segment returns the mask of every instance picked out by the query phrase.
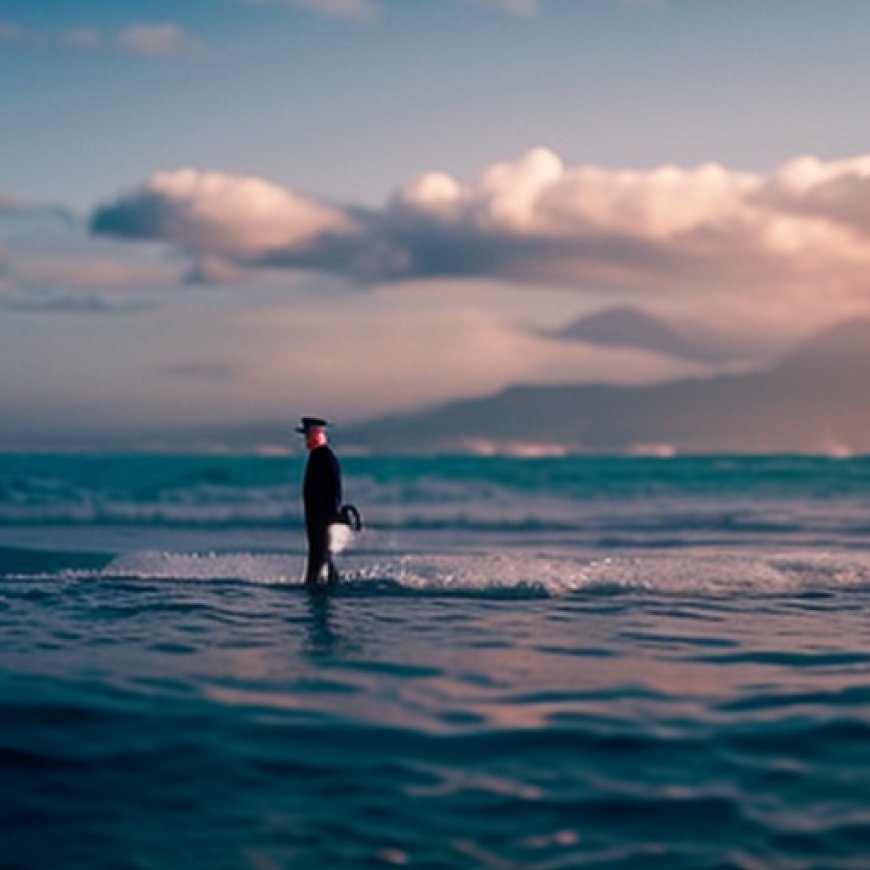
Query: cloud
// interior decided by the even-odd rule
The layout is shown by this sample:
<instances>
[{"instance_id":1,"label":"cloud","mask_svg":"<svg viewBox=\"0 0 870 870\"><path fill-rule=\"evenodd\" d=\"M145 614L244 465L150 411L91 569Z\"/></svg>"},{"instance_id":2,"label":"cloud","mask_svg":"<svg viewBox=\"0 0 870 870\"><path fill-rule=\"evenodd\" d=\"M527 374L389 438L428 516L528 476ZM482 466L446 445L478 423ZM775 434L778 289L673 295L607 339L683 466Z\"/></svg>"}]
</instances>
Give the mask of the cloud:
<instances>
[{"instance_id":1,"label":"cloud","mask_svg":"<svg viewBox=\"0 0 870 870\"><path fill-rule=\"evenodd\" d=\"M370 21L380 16L384 1L372 0L241 0L248 5L282 4L300 7L323 17L353 21ZM458 0L461 4L487 9L521 18L532 18L542 14L544 0ZM667 4L670 0L614 0L622 5L660 8ZM395 0L396 5L400 5L407 0Z\"/></svg>"},{"instance_id":2,"label":"cloud","mask_svg":"<svg viewBox=\"0 0 870 870\"><path fill-rule=\"evenodd\" d=\"M37 222L54 225L65 231L75 225L84 230L86 226L83 218L65 206L54 203L23 199L0 189L0 240L8 234L8 230L13 227L30 226Z\"/></svg>"},{"instance_id":3,"label":"cloud","mask_svg":"<svg viewBox=\"0 0 870 870\"><path fill-rule=\"evenodd\" d=\"M541 0L463 0L466 4L501 11L519 17L524 17L529 18L537 16L541 11Z\"/></svg>"},{"instance_id":4,"label":"cloud","mask_svg":"<svg viewBox=\"0 0 870 870\"><path fill-rule=\"evenodd\" d=\"M15 257L15 275L20 285L35 288L65 288L71 291L93 291L122 292L172 287L177 285L181 271L176 264L165 262L143 263L123 258L120 252L114 257L78 252L74 254L40 251L30 253L18 253Z\"/></svg>"},{"instance_id":5,"label":"cloud","mask_svg":"<svg viewBox=\"0 0 870 870\"><path fill-rule=\"evenodd\" d=\"M294 0L297 6L327 17L345 20L362 21L371 20L379 14L381 8L372 0Z\"/></svg>"},{"instance_id":6,"label":"cloud","mask_svg":"<svg viewBox=\"0 0 870 870\"><path fill-rule=\"evenodd\" d=\"M176 57L194 54L201 45L176 25L170 22L162 22L154 24L138 24L128 27L116 37L115 43L119 49L127 53L148 57Z\"/></svg>"},{"instance_id":7,"label":"cloud","mask_svg":"<svg viewBox=\"0 0 870 870\"><path fill-rule=\"evenodd\" d=\"M199 53L203 47L201 42L190 35L177 25L169 21L153 23L144 22L131 24L119 32L106 33L92 26L74 26L62 32L53 32L21 27L13 23L0 21L0 47L6 45L20 48L39 49L49 49L58 48L82 52L118 53L141 57L164 58L189 56Z\"/></svg>"},{"instance_id":8,"label":"cloud","mask_svg":"<svg viewBox=\"0 0 870 870\"><path fill-rule=\"evenodd\" d=\"M87 259L40 254L14 256L0 249L0 309L19 311L74 314L105 314L134 313L151 309L159 304L161 298L154 290L177 286L177 272L155 266L148 268L105 259Z\"/></svg>"},{"instance_id":9,"label":"cloud","mask_svg":"<svg viewBox=\"0 0 870 870\"><path fill-rule=\"evenodd\" d=\"M230 260L252 259L271 251L303 251L333 236L355 238L360 231L356 221L350 213L254 176L233 176L220 173L184 169L156 174L146 185L97 210L91 223L96 232L129 238L169 241L198 254L217 255Z\"/></svg>"},{"instance_id":10,"label":"cloud","mask_svg":"<svg viewBox=\"0 0 870 870\"><path fill-rule=\"evenodd\" d=\"M405 286L378 287L367 293L342 297L292 298L270 306L250 306L235 318L234 331L248 337L238 345L256 349L256 386L249 383L247 388L262 395L290 396L297 407L320 407L327 417L337 408L344 419L427 405L452 398L485 394L515 383L587 382L602 379L609 382L642 383L699 373L699 368L636 351L565 344L534 334L511 313L512 291L498 288L483 291L478 284L462 294L451 293L450 283L434 282L432 294L421 294Z\"/></svg>"},{"instance_id":11,"label":"cloud","mask_svg":"<svg viewBox=\"0 0 870 870\"><path fill-rule=\"evenodd\" d=\"M816 217L843 226L850 227L863 236L870 227L870 155L846 160L824 162L810 156L799 158L787 164L773 175L763 194L765 204L784 213L806 218Z\"/></svg>"},{"instance_id":12,"label":"cloud","mask_svg":"<svg viewBox=\"0 0 870 870\"><path fill-rule=\"evenodd\" d=\"M294 6L325 18L355 22L369 22L379 17L383 10L383 3L378 0L240 0L247 5L277 5ZM523 18L533 18L542 12L542 0L457 0L463 4L496 11ZM399 0L399 5L406 0Z\"/></svg>"},{"instance_id":13,"label":"cloud","mask_svg":"<svg viewBox=\"0 0 870 870\"><path fill-rule=\"evenodd\" d=\"M82 219L59 207L22 201L0 193L0 306L5 310L76 313L111 313L139 311L155 306L167 292L177 287L188 265L177 258L167 258L165 249L156 251L156 246L123 245L94 237Z\"/></svg>"},{"instance_id":14,"label":"cloud","mask_svg":"<svg viewBox=\"0 0 870 870\"><path fill-rule=\"evenodd\" d=\"M818 299L820 293L868 299L866 277L870 261L870 157L828 162L806 156L765 175L736 171L712 162L692 168L665 166L643 171L612 169L588 165L569 167L551 149L536 148L514 160L493 164L468 185L443 172L428 172L398 189L381 209L344 208L261 179L185 170L155 175L149 182L95 211L91 225L98 233L168 242L207 262L330 273L366 284L437 278L492 279L530 286L550 285L592 292L618 291L627 294L740 294L780 301L783 293Z\"/></svg>"},{"instance_id":15,"label":"cloud","mask_svg":"<svg viewBox=\"0 0 870 870\"><path fill-rule=\"evenodd\" d=\"M0 306L3 310L34 313L100 315L137 313L155 308L155 303L147 300L102 293L71 293L63 290L47 289L34 290L17 287L7 292L0 292ZM2 278L0 278L0 288L2 288Z\"/></svg>"},{"instance_id":16,"label":"cloud","mask_svg":"<svg viewBox=\"0 0 870 870\"><path fill-rule=\"evenodd\" d=\"M354 22L370 22L381 15L381 5L375 0L241 0L248 5L291 5L325 18Z\"/></svg>"},{"instance_id":17,"label":"cloud","mask_svg":"<svg viewBox=\"0 0 870 870\"><path fill-rule=\"evenodd\" d=\"M68 210L60 206L23 200L15 196L0 191L0 218L10 218L15 219L32 217L41 215L56 218L65 221L72 220L72 215Z\"/></svg>"}]
</instances>

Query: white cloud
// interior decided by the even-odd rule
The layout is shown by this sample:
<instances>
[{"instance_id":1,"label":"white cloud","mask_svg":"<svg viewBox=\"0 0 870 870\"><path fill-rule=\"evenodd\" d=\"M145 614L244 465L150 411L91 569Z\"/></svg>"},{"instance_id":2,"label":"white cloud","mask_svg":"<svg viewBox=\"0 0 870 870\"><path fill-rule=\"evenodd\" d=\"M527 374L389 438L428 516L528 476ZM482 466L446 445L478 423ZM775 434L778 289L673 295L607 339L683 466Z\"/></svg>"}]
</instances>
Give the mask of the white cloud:
<instances>
[{"instance_id":1,"label":"white cloud","mask_svg":"<svg viewBox=\"0 0 870 870\"><path fill-rule=\"evenodd\" d=\"M201 172L191 168L157 174L145 185L99 211L95 219L96 229L121 236L156 239L176 243L191 251L240 259L251 257L273 250L302 249L329 234L355 234L357 225L349 213L254 176L235 176L214 172Z\"/></svg>"},{"instance_id":2,"label":"white cloud","mask_svg":"<svg viewBox=\"0 0 870 870\"><path fill-rule=\"evenodd\" d=\"M172 22L161 22L159 23L141 23L130 26L117 35L115 43L120 50L131 54L149 57L174 57L192 54L199 49L199 43L185 33L182 29Z\"/></svg>"},{"instance_id":3,"label":"white cloud","mask_svg":"<svg viewBox=\"0 0 870 870\"><path fill-rule=\"evenodd\" d=\"M442 172L428 172L399 188L382 209L342 208L263 180L187 170L158 174L145 185L98 210L92 222L97 232L171 242L214 267L221 263L327 273L369 283L441 278L502 281L530 287L552 286L629 297L692 298L713 310L724 310L736 297L772 317L789 306L819 313L870 305L870 206L870 156L832 162L803 157L767 175L733 170L713 162L692 168L665 166L643 171L567 165L550 149L536 148L514 160L493 164L469 184Z\"/></svg>"},{"instance_id":4,"label":"white cloud","mask_svg":"<svg viewBox=\"0 0 870 870\"><path fill-rule=\"evenodd\" d=\"M469 192L467 200L473 208L468 217L486 227L491 227L518 233L534 229L540 197L564 175L564 166L558 155L548 149L538 147L521 156L517 161L498 163L484 172L475 190Z\"/></svg>"},{"instance_id":5,"label":"white cloud","mask_svg":"<svg viewBox=\"0 0 870 870\"><path fill-rule=\"evenodd\" d=\"M764 202L771 207L804 218L817 218L852 228L864 236L870 228L870 154L849 159L825 162L811 156L802 157L788 163L772 176L764 191Z\"/></svg>"}]
</instances>

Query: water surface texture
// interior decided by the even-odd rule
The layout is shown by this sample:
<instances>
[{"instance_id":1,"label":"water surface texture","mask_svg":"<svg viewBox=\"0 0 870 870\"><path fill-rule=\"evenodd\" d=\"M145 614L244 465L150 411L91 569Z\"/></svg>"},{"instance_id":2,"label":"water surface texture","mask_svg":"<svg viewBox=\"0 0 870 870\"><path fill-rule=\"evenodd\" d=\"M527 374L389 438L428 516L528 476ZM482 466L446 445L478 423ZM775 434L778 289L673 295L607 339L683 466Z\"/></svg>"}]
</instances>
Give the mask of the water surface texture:
<instances>
[{"instance_id":1,"label":"water surface texture","mask_svg":"<svg viewBox=\"0 0 870 870\"><path fill-rule=\"evenodd\" d=\"M4 868L485 868L860 868L870 853L870 461L802 458L609 459L345 458L345 494L364 511L370 526L340 562L346 580L330 593L311 594L302 587L301 458L0 456L0 866Z\"/></svg>"}]
</instances>

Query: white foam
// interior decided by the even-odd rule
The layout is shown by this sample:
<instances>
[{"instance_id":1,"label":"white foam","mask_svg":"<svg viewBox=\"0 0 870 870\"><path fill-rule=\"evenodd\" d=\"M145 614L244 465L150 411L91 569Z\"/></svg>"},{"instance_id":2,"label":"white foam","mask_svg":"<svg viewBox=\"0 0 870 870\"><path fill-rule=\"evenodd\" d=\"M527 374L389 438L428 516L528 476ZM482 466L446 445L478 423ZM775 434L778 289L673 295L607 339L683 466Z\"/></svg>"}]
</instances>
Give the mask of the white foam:
<instances>
[{"instance_id":1,"label":"white foam","mask_svg":"<svg viewBox=\"0 0 870 870\"><path fill-rule=\"evenodd\" d=\"M340 569L345 582L357 587L373 582L387 582L414 592L540 594L555 596L593 590L617 590L686 595L788 594L848 588L870 588L870 555L814 553L780 554L690 553L580 558L510 551L503 553L355 557L341 561ZM303 556L282 554L228 553L177 553L144 551L120 555L96 575L105 578L196 580L235 580L263 584L299 584L303 575Z\"/></svg>"},{"instance_id":2,"label":"white foam","mask_svg":"<svg viewBox=\"0 0 870 870\"><path fill-rule=\"evenodd\" d=\"M222 580L239 580L265 584L298 583L303 575L303 562L301 558L282 554L224 553L179 553L148 551L126 553L112 560L101 572L101 576L134 579Z\"/></svg>"}]
</instances>

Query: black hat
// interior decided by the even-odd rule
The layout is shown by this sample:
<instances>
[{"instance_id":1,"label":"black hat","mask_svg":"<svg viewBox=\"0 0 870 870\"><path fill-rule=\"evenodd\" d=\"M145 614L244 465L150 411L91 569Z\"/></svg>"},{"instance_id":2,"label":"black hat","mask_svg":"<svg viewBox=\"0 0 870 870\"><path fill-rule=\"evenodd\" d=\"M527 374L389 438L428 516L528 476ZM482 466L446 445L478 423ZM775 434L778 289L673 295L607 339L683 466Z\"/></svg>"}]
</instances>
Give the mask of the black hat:
<instances>
[{"instance_id":1,"label":"black hat","mask_svg":"<svg viewBox=\"0 0 870 870\"><path fill-rule=\"evenodd\" d=\"M326 420L319 418L306 416L301 418L301 426L298 426L295 431L301 434L307 434L308 431L314 428L322 428L330 425Z\"/></svg>"}]
</instances>

